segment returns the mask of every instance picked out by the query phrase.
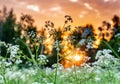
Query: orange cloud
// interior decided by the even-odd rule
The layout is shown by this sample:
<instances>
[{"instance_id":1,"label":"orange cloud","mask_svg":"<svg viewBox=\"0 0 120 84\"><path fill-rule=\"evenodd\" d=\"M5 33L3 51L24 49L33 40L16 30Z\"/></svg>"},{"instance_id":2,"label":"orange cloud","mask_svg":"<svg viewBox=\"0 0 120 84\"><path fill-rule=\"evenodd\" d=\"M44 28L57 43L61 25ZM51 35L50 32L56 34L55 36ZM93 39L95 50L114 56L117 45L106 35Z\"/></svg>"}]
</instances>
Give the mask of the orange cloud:
<instances>
[{"instance_id":1,"label":"orange cloud","mask_svg":"<svg viewBox=\"0 0 120 84\"><path fill-rule=\"evenodd\" d=\"M93 7L88 3L84 3L84 5L87 9L92 10L93 10Z\"/></svg>"},{"instance_id":2,"label":"orange cloud","mask_svg":"<svg viewBox=\"0 0 120 84\"><path fill-rule=\"evenodd\" d=\"M38 5L27 5L26 8L36 12L39 12L40 10Z\"/></svg>"}]
</instances>

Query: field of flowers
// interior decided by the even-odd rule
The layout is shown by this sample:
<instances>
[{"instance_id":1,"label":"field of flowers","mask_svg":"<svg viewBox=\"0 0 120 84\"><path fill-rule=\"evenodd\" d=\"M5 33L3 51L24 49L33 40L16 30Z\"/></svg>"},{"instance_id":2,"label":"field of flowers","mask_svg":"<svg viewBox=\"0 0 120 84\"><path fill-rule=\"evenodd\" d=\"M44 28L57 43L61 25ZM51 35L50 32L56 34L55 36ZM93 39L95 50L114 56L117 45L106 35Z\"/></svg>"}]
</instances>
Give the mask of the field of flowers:
<instances>
[{"instance_id":1,"label":"field of flowers","mask_svg":"<svg viewBox=\"0 0 120 84\"><path fill-rule=\"evenodd\" d=\"M37 33L33 31L25 33L21 35L21 38L15 38L15 43L13 44L3 42L5 41L0 41L0 84L120 84L120 25L118 19L119 19L116 15L113 19L114 25L109 24L108 22L104 21L101 27L100 27L96 30L89 24L84 27L79 26L74 28L72 28L70 24L71 22L72 24L73 20L70 15L66 15L65 18L65 24L63 25L63 29L54 27L54 23L50 21L46 21L45 24L44 28L41 28L41 31Z\"/></svg>"},{"instance_id":2,"label":"field of flowers","mask_svg":"<svg viewBox=\"0 0 120 84\"><path fill-rule=\"evenodd\" d=\"M57 70L57 74L56 71L56 64L52 65L52 68L48 67L42 68L44 69L34 67L30 65L29 66L31 67L27 68L19 68L17 65L22 62L18 59L19 60L16 60L15 64L13 64L10 62L5 61L6 59L2 58L1 57L0 66L0 84L119 84L120 82L120 59L116 58L112 55L111 54L112 51L108 49L102 49L104 50L99 50L96 55L96 59L98 60L92 63L85 63L80 66L81 67L76 67L74 66L70 68L66 68L66 69L60 64L58 64ZM14 50L13 54L17 53L15 51ZM55 79L55 75L57 75L56 78L56 82ZM18 47L16 46L15 46L14 49ZM43 58L42 58L43 60L45 59ZM8 59L8 60L12 60L10 59ZM120 49L119 50L120 52Z\"/></svg>"}]
</instances>

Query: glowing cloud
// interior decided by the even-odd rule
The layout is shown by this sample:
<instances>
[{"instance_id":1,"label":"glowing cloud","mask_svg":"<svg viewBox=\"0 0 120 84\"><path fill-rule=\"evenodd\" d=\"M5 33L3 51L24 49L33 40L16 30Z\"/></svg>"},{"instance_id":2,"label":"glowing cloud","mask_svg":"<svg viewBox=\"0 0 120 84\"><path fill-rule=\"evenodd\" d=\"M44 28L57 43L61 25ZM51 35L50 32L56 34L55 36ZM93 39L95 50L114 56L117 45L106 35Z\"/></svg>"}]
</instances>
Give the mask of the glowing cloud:
<instances>
[{"instance_id":1,"label":"glowing cloud","mask_svg":"<svg viewBox=\"0 0 120 84\"><path fill-rule=\"evenodd\" d=\"M19 2L20 5L26 5L26 3L24 2Z\"/></svg>"},{"instance_id":2,"label":"glowing cloud","mask_svg":"<svg viewBox=\"0 0 120 84\"><path fill-rule=\"evenodd\" d=\"M84 5L87 9L92 10L93 10L93 7L91 6L89 5L91 4L85 3L84 4Z\"/></svg>"},{"instance_id":3,"label":"glowing cloud","mask_svg":"<svg viewBox=\"0 0 120 84\"><path fill-rule=\"evenodd\" d=\"M39 9L39 6L35 5L27 5L27 9L33 10L33 11L37 12L41 11Z\"/></svg>"},{"instance_id":4,"label":"glowing cloud","mask_svg":"<svg viewBox=\"0 0 120 84\"><path fill-rule=\"evenodd\" d=\"M57 6L52 7L48 10L55 13L52 15L56 15L55 16L59 14L64 14L65 16L65 13L60 6L57 5Z\"/></svg>"},{"instance_id":5,"label":"glowing cloud","mask_svg":"<svg viewBox=\"0 0 120 84\"><path fill-rule=\"evenodd\" d=\"M85 11L82 11L80 15L79 16L80 18L84 18L84 16L89 12Z\"/></svg>"},{"instance_id":6,"label":"glowing cloud","mask_svg":"<svg viewBox=\"0 0 120 84\"><path fill-rule=\"evenodd\" d=\"M100 13L99 10L93 7L88 3L84 3L84 6L89 10L94 11L97 15L97 17L100 17ZM84 14L85 13L81 14L84 15Z\"/></svg>"},{"instance_id":7,"label":"glowing cloud","mask_svg":"<svg viewBox=\"0 0 120 84\"><path fill-rule=\"evenodd\" d=\"M69 0L72 2L78 2L78 0Z\"/></svg>"},{"instance_id":8,"label":"glowing cloud","mask_svg":"<svg viewBox=\"0 0 120 84\"><path fill-rule=\"evenodd\" d=\"M104 0L104 2L109 2L111 0Z\"/></svg>"},{"instance_id":9,"label":"glowing cloud","mask_svg":"<svg viewBox=\"0 0 120 84\"><path fill-rule=\"evenodd\" d=\"M84 18L84 15L80 14L79 16L80 18Z\"/></svg>"},{"instance_id":10,"label":"glowing cloud","mask_svg":"<svg viewBox=\"0 0 120 84\"><path fill-rule=\"evenodd\" d=\"M94 9L94 12L98 15L96 16L100 17L100 12L96 9Z\"/></svg>"},{"instance_id":11,"label":"glowing cloud","mask_svg":"<svg viewBox=\"0 0 120 84\"><path fill-rule=\"evenodd\" d=\"M50 11L61 11L61 7L59 6L54 7L50 8Z\"/></svg>"}]
</instances>

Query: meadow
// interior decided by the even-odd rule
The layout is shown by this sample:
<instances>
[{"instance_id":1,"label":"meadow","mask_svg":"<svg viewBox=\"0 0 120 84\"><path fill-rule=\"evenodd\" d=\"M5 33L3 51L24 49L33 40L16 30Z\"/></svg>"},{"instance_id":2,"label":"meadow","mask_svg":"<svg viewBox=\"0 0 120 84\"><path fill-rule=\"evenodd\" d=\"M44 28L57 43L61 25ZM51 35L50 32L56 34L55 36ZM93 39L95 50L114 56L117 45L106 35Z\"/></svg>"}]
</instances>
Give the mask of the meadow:
<instances>
[{"instance_id":1,"label":"meadow","mask_svg":"<svg viewBox=\"0 0 120 84\"><path fill-rule=\"evenodd\" d=\"M4 37L0 42L0 84L119 84L120 82L120 26L119 17L115 15L112 19L113 23L113 25L106 21L103 21L102 25L98 28L94 28L91 24L88 24L84 26L80 26L72 27L71 24L73 21L72 17L68 15L65 16L65 19L63 27L59 28L55 27L53 22L49 21L46 21L44 27L40 31L36 31L36 29L33 25L32 23L34 22L32 18L28 15L24 15L21 17L21 21L16 24L12 25L11 26L9 22L13 22L14 20L12 16L11 12L8 20L7 18L5 23L3 20L3 24L2 26L0 25L1 30L3 27L6 28L13 27L14 32L17 32L13 35L14 39L10 41L11 37L8 36L3 29L3 37ZM5 39L4 34L5 34L7 39ZM12 36L13 32L13 30L11 34ZM7 31L9 31L9 32L13 29Z\"/></svg>"}]
</instances>

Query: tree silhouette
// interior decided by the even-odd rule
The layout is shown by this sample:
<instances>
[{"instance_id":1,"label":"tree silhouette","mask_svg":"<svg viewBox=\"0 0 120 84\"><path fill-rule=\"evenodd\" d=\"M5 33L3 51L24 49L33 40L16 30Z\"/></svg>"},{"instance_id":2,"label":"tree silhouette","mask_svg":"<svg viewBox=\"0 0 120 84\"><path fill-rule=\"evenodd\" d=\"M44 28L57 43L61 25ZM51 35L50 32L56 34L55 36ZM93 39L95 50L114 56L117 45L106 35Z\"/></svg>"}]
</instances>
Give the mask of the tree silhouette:
<instances>
[{"instance_id":1,"label":"tree silhouette","mask_svg":"<svg viewBox=\"0 0 120 84\"><path fill-rule=\"evenodd\" d=\"M23 35L22 33L23 37L22 37L23 39L25 35L26 37L28 35L29 37L29 33L33 31L33 32L37 32L36 29L37 28L33 25L34 21L34 18L33 20L32 16L26 14L22 14L22 16L20 18L20 23L19 21L20 25L21 29L22 27Z\"/></svg>"},{"instance_id":2,"label":"tree silhouette","mask_svg":"<svg viewBox=\"0 0 120 84\"><path fill-rule=\"evenodd\" d=\"M120 32L120 19L117 15L113 15L115 16L112 18L113 24L114 22L115 33L116 33Z\"/></svg>"},{"instance_id":3,"label":"tree silhouette","mask_svg":"<svg viewBox=\"0 0 120 84\"><path fill-rule=\"evenodd\" d=\"M6 7L4 7L3 12L2 21L1 19L2 24L1 22L1 28L0 29L2 34L1 35L1 39L0 37L1 40L6 42L7 43L14 43L14 41L13 37L15 37L15 30L14 30L16 22L16 18L14 12L13 14L13 9L11 9L7 15L6 11L7 11Z\"/></svg>"},{"instance_id":4,"label":"tree silhouette","mask_svg":"<svg viewBox=\"0 0 120 84\"><path fill-rule=\"evenodd\" d=\"M34 19L32 18L33 17L27 14L22 14L20 18L20 20L17 24L18 35L16 37L20 38L19 39L18 41L17 39L17 44L20 45L21 50L23 50L24 54L27 54L25 55L29 56L29 53L25 45L26 44L28 44L33 53L35 53L35 49L36 45L37 41L36 43L37 39L36 41L37 35L36 25L35 27L34 24Z\"/></svg>"}]
</instances>

